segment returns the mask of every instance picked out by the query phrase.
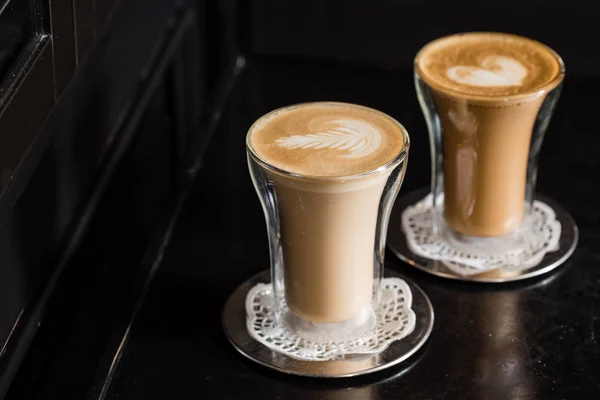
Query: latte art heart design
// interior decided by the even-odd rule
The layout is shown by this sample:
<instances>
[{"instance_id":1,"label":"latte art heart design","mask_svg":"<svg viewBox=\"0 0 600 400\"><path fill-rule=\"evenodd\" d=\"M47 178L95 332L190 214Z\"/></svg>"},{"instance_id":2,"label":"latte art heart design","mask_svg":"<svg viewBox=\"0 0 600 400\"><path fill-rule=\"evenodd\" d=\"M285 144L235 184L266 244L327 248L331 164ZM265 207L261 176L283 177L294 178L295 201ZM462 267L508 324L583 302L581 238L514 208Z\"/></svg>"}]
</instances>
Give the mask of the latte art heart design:
<instances>
[{"instance_id":1,"label":"latte art heart design","mask_svg":"<svg viewBox=\"0 0 600 400\"><path fill-rule=\"evenodd\" d=\"M277 139L275 143L281 147L291 149L330 149L336 152L340 152L339 156L345 158L356 158L365 156L377 150L381 143L381 134L377 128L370 124L363 121L346 119L334 120L330 122L331 128L320 132L311 133L303 135L294 135Z\"/></svg>"},{"instance_id":2,"label":"latte art heart design","mask_svg":"<svg viewBox=\"0 0 600 400\"><path fill-rule=\"evenodd\" d=\"M527 75L527 69L518 61L509 57L492 55L485 58L481 63L480 67L460 65L452 67L447 70L447 77L457 83L473 86L484 87L497 87L516 86L521 85L523 80Z\"/></svg>"}]
</instances>

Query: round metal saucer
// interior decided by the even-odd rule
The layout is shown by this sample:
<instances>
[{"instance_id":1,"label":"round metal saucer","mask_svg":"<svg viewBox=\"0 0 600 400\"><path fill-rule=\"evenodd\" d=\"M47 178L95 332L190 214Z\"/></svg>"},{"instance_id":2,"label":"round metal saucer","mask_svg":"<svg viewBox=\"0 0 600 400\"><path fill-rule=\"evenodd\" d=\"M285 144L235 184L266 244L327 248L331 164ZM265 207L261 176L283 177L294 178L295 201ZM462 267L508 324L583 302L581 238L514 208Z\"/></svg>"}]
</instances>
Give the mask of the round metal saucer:
<instances>
[{"instance_id":1,"label":"round metal saucer","mask_svg":"<svg viewBox=\"0 0 600 400\"><path fill-rule=\"evenodd\" d=\"M316 377L339 378L357 376L380 371L398 364L412 356L427 340L433 328L434 314L432 305L428 297L416 284L392 271L385 271L385 277L399 277L405 280L412 292L412 308L416 315L416 322L414 331L406 337L393 343L386 349L379 354L373 355L352 356L342 360L328 361L303 361L294 359L273 351L253 339L247 332L246 325L245 298L248 292L257 283L270 281L269 271L264 271L247 280L232 293L225 304L222 317L223 328L229 341L240 353L255 362L264 366L284 373L302 376Z\"/></svg>"},{"instance_id":2,"label":"round metal saucer","mask_svg":"<svg viewBox=\"0 0 600 400\"><path fill-rule=\"evenodd\" d=\"M565 262L575 250L579 236L578 229L571 215L562 207L554 201L545 196L537 194L536 198L551 207L561 225L561 234L558 250L546 254L541 263L530 269L519 272L498 269L477 275L465 276L459 275L450 270L439 261L422 257L413 253L407 246L405 235L402 230L401 221L402 212L408 207L416 203L429 193L429 188L422 188L412 192L407 195L397 199L389 221L387 241L388 247L397 257L421 270L441 277L458 280L494 283L516 281L522 280L534 277L550 272Z\"/></svg>"}]
</instances>

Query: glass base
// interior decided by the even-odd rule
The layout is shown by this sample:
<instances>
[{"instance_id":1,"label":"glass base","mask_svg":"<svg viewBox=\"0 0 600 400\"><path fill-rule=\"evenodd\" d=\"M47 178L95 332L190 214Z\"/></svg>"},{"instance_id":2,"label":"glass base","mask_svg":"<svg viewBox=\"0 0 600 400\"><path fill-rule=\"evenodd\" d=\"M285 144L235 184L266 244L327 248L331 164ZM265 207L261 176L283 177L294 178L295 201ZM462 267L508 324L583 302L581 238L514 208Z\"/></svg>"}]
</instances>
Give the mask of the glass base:
<instances>
[{"instance_id":1,"label":"glass base","mask_svg":"<svg viewBox=\"0 0 600 400\"><path fill-rule=\"evenodd\" d=\"M557 250L546 254L538 264L531 268L518 271L499 268L472 275L461 275L454 272L440 261L423 257L412 252L407 245L405 236L402 230L402 212L408 207L418 202L429 193L429 188L423 188L412 192L400 198L396 202L390 219L387 242L389 249L400 259L426 272L446 278L467 281L490 282L501 282L516 281L530 278L550 272L565 262L575 250L578 240L578 229L573 219L567 211L555 202L544 196L540 195L536 197L549 206L556 215L556 219L560 222L562 229ZM467 237L455 233L441 232L445 235L452 235L452 240L460 241L461 246L469 242L474 245L488 247L493 250L499 238L479 238ZM502 237L503 242L507 239Z\"/></svg>"},{"instance_id":2,"label":"glass base","mask_svg":"<svg viewBox=\"0 0 600 400\"><path fill-rule=\"evenodd\" d=\"M334 323L317 323L308 321L296 315L290 311L286 312L281 321L288 326L289 330L296 333L300 337L306 340L318 343L341 342L355 339L364 335L375 327L376 323L376 319L374 311L370 307L363 310L357 317L350 320Z\"/></svg>"},{"instance_id":3,"label":"glass base","mask_svg":"<svg viewBox=\"0 0 600 400\"><path fill-rule=\"evenodd\" d=\"M523 244L518 233L518 228L514 231L506 235L494 237L481 237L466 235L455 231L443 222L441 227L442 235L451 243L465 247L475 247L484 252L488 252L497 251L502 252L515 247L519 247ZM527 221L523 221L523 223L527 223Z\"/></svg>"},{"instance_id":4,"label":"glass base","mask_svg":"<svg viewBox=\"0 0 600 400\"><path fill-rule=\"evenodd\" d=\"M546 237L537 232L536 218L528 213L519 226L511 232L504 235L484 237L466 235L453 230L443 219L439 223L438 233L446 244L450 246L458 254L463 254L464 264L472 262L482 268L487 262L483 260L493 261L497 263L502 263L502 258L510 259L517 269L527 270L529 266L535 266L542 259L538 254L536 257L528 256L532 251L539 252L543 247L552 248L551 241L546 241ZM518 275L507 269L503 275ZM482 257L483 261L475 262L471 261L476 257ZM513 254L511 258L504 256L498 257L498 255L506 255ZM456 265L460 265L462 261L455 260ZM420 254L426 258L426 255Z\"/></svg>"}]
</instances>

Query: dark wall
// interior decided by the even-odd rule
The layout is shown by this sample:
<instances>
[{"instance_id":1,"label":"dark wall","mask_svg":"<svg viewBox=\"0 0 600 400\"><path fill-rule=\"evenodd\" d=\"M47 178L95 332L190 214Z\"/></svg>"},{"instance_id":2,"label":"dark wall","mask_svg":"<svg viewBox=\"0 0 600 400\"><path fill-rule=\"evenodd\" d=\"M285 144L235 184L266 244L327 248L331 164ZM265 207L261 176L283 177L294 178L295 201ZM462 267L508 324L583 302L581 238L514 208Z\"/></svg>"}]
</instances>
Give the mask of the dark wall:
<instances>
[{"instance_id":1,"label":"dark wall","mask_svg":"<svg viewBox=\"0 0 600 400\"><path fill-rule=\"evenodd\" d=\"M204 105L205 69L197 60L204 58L203 29L204 9L196 1L147 0L0 0L0 164L0 399L7 389L35 334L43 324L53 325L46 318L49 300L57 295L56 289L96 210L100 198L113 177L119 161L140 135L145 138L139 146L154 163L145 163L145 175L116 198L123 203L130 201L133 192L142 190L143 180L156 179L156 190L163 185L174 191L175 170L183 169L187 150L195 139L194 125ZM169 115L168 123L146 122L156 129L135 129L144 115L159 118L159 110ZM153 167L170 164L173 173L156 174ZM9 46L19 35L23 37L24 46ZM145 202L148 207L161 196L155 195ZM98 268L83 263L73 268ZM161 102L152 106L155 97Z\"/></svg>"},{"instance_id":2,"label":"dark wall","mask_svg":"<svg viewBox=\"0 0 600 400\"><path fill-rule=\"evenodd\" d=\"M499 31L515 33L539 40L553 48L564 58L568 71L593 75L599 75L600 53L596 49L600 31L600 2L581 0L489 0L435 1L413 0L307 0L299 1L253 0L245 3L251 33L242 36L247 51L252 54L277 55L374 65L384 68L412 68L412 59L421 46L437 37L457 32L474 31Z\"/></svg>"}]
</instances>

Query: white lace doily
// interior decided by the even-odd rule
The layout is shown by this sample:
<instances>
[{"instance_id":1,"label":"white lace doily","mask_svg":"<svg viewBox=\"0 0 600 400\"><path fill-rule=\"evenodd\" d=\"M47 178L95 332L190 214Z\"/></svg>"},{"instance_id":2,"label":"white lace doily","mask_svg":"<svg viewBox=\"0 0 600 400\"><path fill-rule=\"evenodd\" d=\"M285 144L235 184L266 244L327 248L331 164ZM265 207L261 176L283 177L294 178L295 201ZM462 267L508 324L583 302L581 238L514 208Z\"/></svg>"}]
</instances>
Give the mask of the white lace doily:
<instances>
[{"instance_id":1,"label":"white lace doily","mask_svg":"<svg viewBox=\"0 0 600 400\"><path fill-rule=\"evenodd\" d=\"M561 232L561 226L552 208L540 201L534 201L532 208L519 228L513 233L504 237L488 239L484 238L472 240L468 243L457 241L446 235L434 233L433 224L434 216L433 199L430 193L419 202L405 209L402 214L402 227L409 248L413 253L426 258L440 260L447 268L460 275L467 276L494 270L500 268L504 270L517 272L529 269L539 264L547 252L557 251Z\"/></svg>"},{"instance_id":2,"label":"white lace doily","mask_svg":"<svg viewBox=\"0 0 600 400\"><path fill-rule=\"evenodd\" d=\"M276 318L273 306L274 302L272 284L259 283L250 290L246 298L247 329L251 337L267 347L294 359L313 361L319 361L341 359L346 355L365 354L374 354L383 351L393 342L404 338L414 330L416 317L411 307L412 303L412 294L406 282L398 278L384 278L382 282L380 308L375 312L376 320L375 328L358 337L344 341L316 342L302 338L297 333L293 332L285 322L285 318ZM280 307L280 312L284 315L289 312L284 302ZM275 321L282 321L281 324Z\"/></svg>"}]
</instances>

